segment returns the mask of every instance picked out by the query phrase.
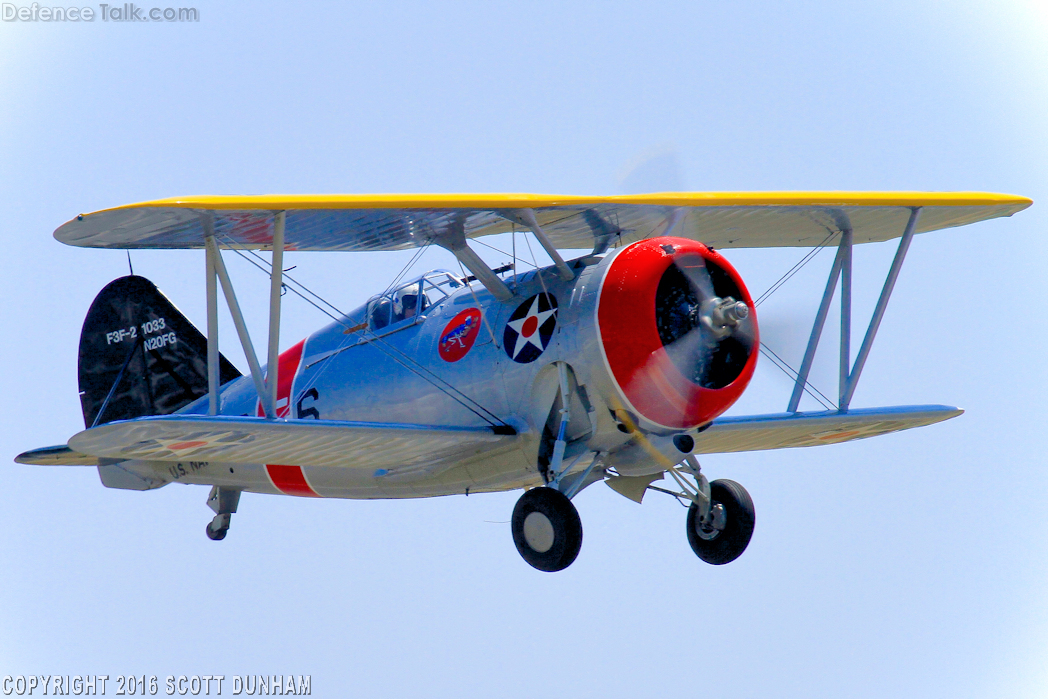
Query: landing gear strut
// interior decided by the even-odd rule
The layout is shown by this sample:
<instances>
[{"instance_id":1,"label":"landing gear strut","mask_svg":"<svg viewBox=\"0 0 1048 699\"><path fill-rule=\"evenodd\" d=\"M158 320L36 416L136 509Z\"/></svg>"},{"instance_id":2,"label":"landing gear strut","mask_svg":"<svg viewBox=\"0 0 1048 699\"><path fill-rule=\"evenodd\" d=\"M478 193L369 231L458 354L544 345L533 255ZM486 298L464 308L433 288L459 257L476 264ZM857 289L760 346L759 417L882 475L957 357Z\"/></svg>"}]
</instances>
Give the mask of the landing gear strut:
<instances>
[{"instance_id":1,"label":"landing gear strut","mask_svg":"<svg viewBox=\"0 0 1048 699\"><path fill-rule=\"evenodd\" d=\"M568 446L567 434L571 416L572 381L569 376L570 369L564 362L558 362L559 402L552 405L547 425L552 426L555 412L559 412L559 425L555 432L543 430L544 445L548 447L549 462L544 467L540 460L539 471L547 485L526 491L517 501L511 519L511 531L517 550L528 564L543 572L555 572L567 568L576 558L581 548L583 532L580 517L570 499L591 482L591 475L599 466L603 473L603 461L598 453L586 468L577 473L570 473L575 464L584 456L584 452L565 465L565 452ZM583 394L582 401L587 404Z\"/></svg>"},{"instance_id":2,"label":"landing gear strut","mask_svg":"<svg viewBox=\"0 0 1048 699\"><path fill-rule=\"evenodd\" d=\"M724 479L708 482L694 456L688 455L683 463L666 470L681 488L681 492L674 492L648 485L649 489L661 491L685 501L691 500L687 517L687 534L689 543L694 553L704 562L714 565L721 565L734 561L745 551L751 539L755 524L755 509L748 492L737 482ZM689 474L695 480L694 486L685 479Z\"/></svg>"},{"instance_id":3,"label":"landing gear strut","mask_svg":"<svg viewBox=\"0 0 1048 699\"><path fill-rule=\"evenodd\" d=\"M512 514L511 525L513 539L518 551L525 561L538 570L552 572L563 570L573 562L580 551L582 540L582 524L576 509L567 496L551 487L539 487L525 492L518 501Z\"/></svg>"},{"instance_id":4,"label":"landing gear strut","mask_svg":"<svg viewBox=\"0 0 1048 699\"><path fill-rule=\"evenodd\" d=\"M216 541L223 540L228 532L230 525L231 515L236 512L241 492L240 490L216 486L212 488L208 498L207 504L216 514L206 528L206 533L209 539Z\"/></svg>"}]
</instances>

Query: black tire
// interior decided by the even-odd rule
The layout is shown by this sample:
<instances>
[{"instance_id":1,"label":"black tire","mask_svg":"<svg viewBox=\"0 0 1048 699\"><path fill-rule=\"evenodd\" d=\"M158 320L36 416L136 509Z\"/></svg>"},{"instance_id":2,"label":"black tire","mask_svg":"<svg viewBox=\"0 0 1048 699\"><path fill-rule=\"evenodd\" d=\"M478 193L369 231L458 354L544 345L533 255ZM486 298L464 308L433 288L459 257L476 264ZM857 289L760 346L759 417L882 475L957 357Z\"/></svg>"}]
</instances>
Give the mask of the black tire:
<instances>
[{"instance_id":1,"label":"black tire","mask_svg":"<svg viewBox=\"0 0 1048 699\"><path fill-rule=\"evenodd\" d=\"M725 510L726 522L724 529L718 532L703 532L707 538L700 534L699 507L693 503L689 509L687 519L687 533L689 544L696 555L705 562L714 565L722 565L734 561L745 551L753 534L755 523L755 509L749 494L741 485L731 480L721 479L710 483L712 502L722 504Z\"/></svg>"},{"instance_id":2,"label":"black tire","mask_svg":"<svg viewBox=\"0 0 1048 699\"><path fill-rule=\"evenodd\" d=\"M215 541L219 541L224 539L228 532L228 528L223 528L216 530L213 529L210 523L206 527L206 533L209 539Z\"/></svg>"},{"instance_id":3,"label":"black tire","mask_svg":"<svg viewBox=\"0 0 1048 699\"><path fill-rule=\"evenodd\" d=\"M576 558L582 545L582 525L577 510L568 498L560 492L548 487L538 487L525 492L516 503L511 520L512 536L517 549L524 560L533 567L544 572L554 572L566 569ZM537 515L528 520L531 514Z\"/></svg>"}]
</instances>

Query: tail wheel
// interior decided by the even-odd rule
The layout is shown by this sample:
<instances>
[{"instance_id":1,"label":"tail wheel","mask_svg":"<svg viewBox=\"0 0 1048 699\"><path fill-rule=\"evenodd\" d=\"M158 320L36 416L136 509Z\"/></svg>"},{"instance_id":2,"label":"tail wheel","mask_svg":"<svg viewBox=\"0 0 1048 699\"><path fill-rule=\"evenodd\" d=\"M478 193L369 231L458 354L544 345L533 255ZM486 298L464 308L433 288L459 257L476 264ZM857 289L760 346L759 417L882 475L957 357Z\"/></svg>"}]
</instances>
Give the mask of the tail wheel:
<instances>
[{"instance_id":1,"label":"tail wheel","mask_svg":"<svg viewBox=\"0 0 1048 699\"><path fill-rule=\"evenodd\" d=\"M524 492L515 506L511 520L512 536L517 549L524 560L533 567L541 571L552 572L563 570L575 560L580 550L582 541L582 525L577 510L568 498L558 491L547 487L540 487Z\"/></svg>"},{"instance_id":2,"label":"tail wheel","mask_svg":"<svg viewBox=\"0 0 1048 699\"><path fill-rule=\"evenodd\" d=\"M216 541L223 540L227 535L230 525L231 514L226 513L215 516L211 522L206 526L206 533L209 539Z\"/></svg>"},{"instance_id":3,"label":"tail wheel","mask_svg":"<svg viewBox=\"0 0 1048 699\"><path fill-rule=\"evenodd\" d=\"M219 528L217 529L213 528L211 523L209 523L206 528L206 533L209 539L215 541L223 540L226 536L228 532L228 528Z\"/></svg>"},{"instance_id":4,"label":"tail wheel","mask_svg":"<svg viewBox=\"0 0 1048 699\"><path fill-rule=\"evenodd\" d=\"M712 506L714 513L709 522L702 522L697 504L691 504L687 518L687 536L692 549L701 560L713 565L722 565L734 561L745 551L753 534L755 523L755 509L749 494L740 484L730 480L723 479L710 482ZM723 516L716 512L718 505L722 508Z\"/></svg>"}]
</instances>

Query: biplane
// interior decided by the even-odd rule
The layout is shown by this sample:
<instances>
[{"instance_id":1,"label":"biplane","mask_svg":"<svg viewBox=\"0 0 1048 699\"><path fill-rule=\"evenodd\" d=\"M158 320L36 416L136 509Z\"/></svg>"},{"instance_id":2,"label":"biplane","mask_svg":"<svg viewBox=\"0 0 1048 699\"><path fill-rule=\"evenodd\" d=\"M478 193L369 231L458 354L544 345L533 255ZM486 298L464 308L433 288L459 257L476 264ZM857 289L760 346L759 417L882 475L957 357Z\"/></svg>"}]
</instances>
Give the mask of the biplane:
<instances>
[{"instance_id":1,"label":"biplane","mask_svg":"<svg viewBox=\"0 0 1048 699\"><path fill-rule=\"evenodd\" d=\"M963 413L945 404L853 409L852 398L914 235L1014 214L1033 203L1024 197L979 193L674 193L603 197L525 195L219 196L155 200L77 216L54 232L67 245L115 249L203 249L207 311L205 333L195 328L149 280L135 275L115 279L98 294L87 314L80 339L78 373L85 428L62 445L21 453L18 463L95 466L106 487L145 491L174 483L210 485L208 537L224 539L243 492L331 498L410 498L524 489L512 512L511 537L524 560L541 571L561 571L575 560L582 542L582 524L572 498L598 480L639 504L649 489L668 493L688 505L686 529L690 546L702 561L723 565L743 554L754 532L755 508L745 488L730 479L708 481L697 460L700 455L833 444L929 425ZM771 415L723 416L749 384L761 348L754 299L722 251L749 247L837 248L786 411ZM280 353L284 251L387 251L434 246L450 251L461 265L459 272L437 270L397 283ZM221 253L230 250L271 251L267 364L260 363ZM895 239L899 245L857 354L850 347L853 246ZM802 413L800 401L838 285L841 306L840 383L836 409ZM544 248L553 264L528 270L487 265L470 245L479 238L506 232ZM249 365L244 376L218 351L219 288ZM651 485L668 475L675 487Z\"/></svg>"}]
</instances>

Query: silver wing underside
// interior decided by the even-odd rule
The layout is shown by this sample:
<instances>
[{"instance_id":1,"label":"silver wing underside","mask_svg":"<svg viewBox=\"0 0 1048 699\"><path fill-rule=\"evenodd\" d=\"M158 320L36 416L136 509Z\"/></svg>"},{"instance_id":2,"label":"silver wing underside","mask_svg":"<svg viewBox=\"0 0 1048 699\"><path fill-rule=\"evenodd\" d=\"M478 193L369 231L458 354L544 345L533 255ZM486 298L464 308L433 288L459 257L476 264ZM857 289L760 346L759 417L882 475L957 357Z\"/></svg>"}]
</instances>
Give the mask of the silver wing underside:
<instances>
[{"instance_id":1,"label":"silver wing underside","mask_svg":"<svg viewBox=\"0 0 1048 699\"><path fill-rule=\"evenodd\" d=\"M815 446L845 442L933 424L961 415L964 411L954 407L939 405L883 407L882 408L854 409L847 412L789 413L750 416L724 417L715 420L709 429L696 436L695 453L708 454L752 451Z\"/></svg>"},{"instance_id":2,"label":"silver wing underside","mask_svg":"<svg viewBox=\"0 0 1048 699\"><path fill-rule=\"evenodd\" d=\"M69 448L81 454L115 460L135 460L164 462L203 461L345 467L372 470L423 464L427 470L453 464L487 450L506 445L517 439L516 435L499 435L487 428L441 427L418 425L307 420L267 420L262 418L176 415L141 418L116 422L80 432L69 440Z\"/></svg>"}]
</instances>

